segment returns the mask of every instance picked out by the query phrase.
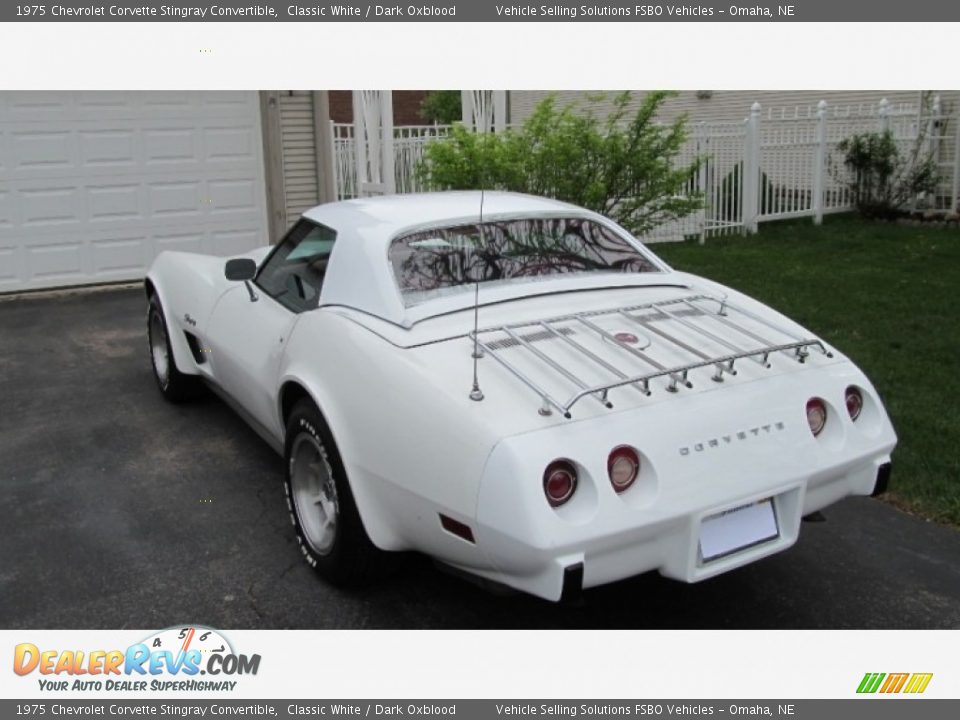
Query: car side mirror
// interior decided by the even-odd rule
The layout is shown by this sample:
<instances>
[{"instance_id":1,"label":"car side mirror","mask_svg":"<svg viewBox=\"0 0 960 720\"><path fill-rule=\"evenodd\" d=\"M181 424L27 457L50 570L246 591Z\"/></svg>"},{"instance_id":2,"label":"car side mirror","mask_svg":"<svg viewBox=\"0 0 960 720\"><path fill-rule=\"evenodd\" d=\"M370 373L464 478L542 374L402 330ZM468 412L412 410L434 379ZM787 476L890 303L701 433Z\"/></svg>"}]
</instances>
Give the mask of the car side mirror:
<instances>
[{"instance_id":1,"label":"car side mirror","mask_svg":"<svg viewBox=\"0 0 960 720\"><path fill-rule=\"evenodd\" d=\"M256 276L257 268L255 261L249 258L235 258L227 261L225 266L224 273L227 280L244 282L251 302L255 302L259 299L250 281Z\"/></svg>"},{"instance_id":2,"label":"car side mirror","mask_svg":"<svg viewBox=\"0 0 960 720\"><path fill-rule=\"evenodd\" d=\"M225 276L227 280L234 281L250 281L256 276L257 266L254 260L247 258L235 258L227 261L225 267Z\"/></svg>"}]
</instances>

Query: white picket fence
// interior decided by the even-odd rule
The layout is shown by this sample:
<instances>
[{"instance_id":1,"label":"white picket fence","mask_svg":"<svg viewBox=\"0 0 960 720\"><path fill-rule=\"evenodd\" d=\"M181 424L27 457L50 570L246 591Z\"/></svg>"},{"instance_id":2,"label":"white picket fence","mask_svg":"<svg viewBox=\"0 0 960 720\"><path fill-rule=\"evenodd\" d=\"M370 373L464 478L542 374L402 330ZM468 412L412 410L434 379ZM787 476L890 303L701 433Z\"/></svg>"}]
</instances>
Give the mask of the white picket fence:
<instances>
[{"instance_id":1,"label":"white picket fence","mask_svg":"<svg viewBox=\"0 0 960 720\"><path fill-rule=\"evenodd\" d=\"M684 191L703 194L704 208L686 217L662 224L645 236L646 241L675 241L695 237L700 239L732 232L755 232L760 221L808 217L819 223L825 214L850 211L854 205L838 143L854 134L890 130L904 155L917 150L931 153L940 170L940 185L932 197L918 198L918 203L931 209L955 210L960 199L960 116L943 113L936 99L928 109L907 105L892 107L884 102L874 106L830 107L824 101L812 108L764 109L756 102L742 122L690 123L690 136L676 161L685 166L700 158L699 169ZM415 174L426 144L449 133L451 125L396 126L393 141L396 192L405 193L423 191ZM356 197L356 163L352 124L333 124L333 151L338 199Z\"/></svg>"}]
</instances>

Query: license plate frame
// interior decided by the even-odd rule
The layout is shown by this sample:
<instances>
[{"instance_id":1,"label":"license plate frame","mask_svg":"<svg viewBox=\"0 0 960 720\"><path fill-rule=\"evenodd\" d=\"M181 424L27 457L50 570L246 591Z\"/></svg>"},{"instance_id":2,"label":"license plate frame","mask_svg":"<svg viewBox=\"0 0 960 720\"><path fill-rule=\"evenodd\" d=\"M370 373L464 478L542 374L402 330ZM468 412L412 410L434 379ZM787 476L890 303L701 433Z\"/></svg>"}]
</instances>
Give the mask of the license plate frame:
<instances>
[{"instance_id":1,"label":"license plate frame","mask_svg":"<svg viewBox=\"0 0 960 720\"><path fill-rule=\"evenodd\" d=\"M698 553L702 564L706 565L757 546L777 540L781 537L775 498L768 497L744 504L705 516L700 522L698 541Z\"/></svg>"}]
</instances>

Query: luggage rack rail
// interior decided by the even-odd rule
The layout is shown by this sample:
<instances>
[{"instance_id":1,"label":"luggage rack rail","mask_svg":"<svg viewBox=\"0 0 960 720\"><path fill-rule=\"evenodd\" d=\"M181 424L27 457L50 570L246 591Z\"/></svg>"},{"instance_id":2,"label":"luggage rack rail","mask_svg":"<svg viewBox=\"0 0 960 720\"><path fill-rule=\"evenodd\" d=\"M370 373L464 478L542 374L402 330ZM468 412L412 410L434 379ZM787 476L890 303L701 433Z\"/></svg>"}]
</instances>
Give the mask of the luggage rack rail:
<instances>
[{"instance_id":1,"label":"luggage rack rail","mask_svg":"<svg viewBox=\"0 0 960 720\"><path fill-rule=\"evenodd\" d=\"M748 359L770 369L769 357L776 353L787 353L799 363L804 363L812 347L828 357L834 356L820 339L803 337L725 299L701 294L650 303L563 315L550 318L483 328L468 333L478 357L490 356L540 397L539 415L551 415L555 409L566 418L572 418L571 409L583 398L591 396L608 409L614 407L608 396L611 389L632 386L647 397L653 393L651 381L661 378L669 379L666 390L675 394L681 387L692 388L689 371L707 367L715 368L711 380L722 383L725 375L737 375L736 361ZM595 323L596 318L619 315L682 351L692 359L679 365L666 366L639 348L631 346ZM538 348L521 331L529 328L535 330L534 336L555 338L574 350L578 355L614 377L609 382L590 384L571 369ZM507 347L521 348L578 389L565 401L559 400L525 373L500 352ZM574 339L569 328L557 328L557 323L578 323L628 355L650 367L651 371L637 375L626 372ZM673 335L662 326L662 321L671 321L729 351L719 356L712 356ZM761 346L745 348L733 339L721 336L693 322L690 317L709 317ZM731 310L788 338L789 342L773 342L754 329L744 327L729 316ZM494 333L505 335L507 340L484 340L482 336ZM716 311L702 307L706 303L717 304ZM647 310L645 315L633 314Z\"/></svg>"}]
</instances>

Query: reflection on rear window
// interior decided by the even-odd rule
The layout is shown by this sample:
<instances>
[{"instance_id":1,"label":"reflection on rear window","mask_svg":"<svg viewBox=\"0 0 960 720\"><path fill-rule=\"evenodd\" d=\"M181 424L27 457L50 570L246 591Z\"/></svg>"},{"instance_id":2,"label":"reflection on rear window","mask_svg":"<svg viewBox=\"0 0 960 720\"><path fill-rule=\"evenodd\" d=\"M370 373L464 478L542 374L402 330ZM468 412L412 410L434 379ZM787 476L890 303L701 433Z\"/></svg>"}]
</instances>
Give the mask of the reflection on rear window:
<instances>
[{"instance_id":1,"label":"reflection on rear window","mask_svg":"<svg viewBox=\"0 0 960 720\"><path fill-rule=\"evenodd\" d=\"M629 242L605 225L584 218L534 218L472 224L421 231L393 240L389 254L397 282L407 306L435 297L461 292L476 283L527 281L564 274L593 272L636 273L657 272L658 268Z\"/></svg>"}]
</instances>

